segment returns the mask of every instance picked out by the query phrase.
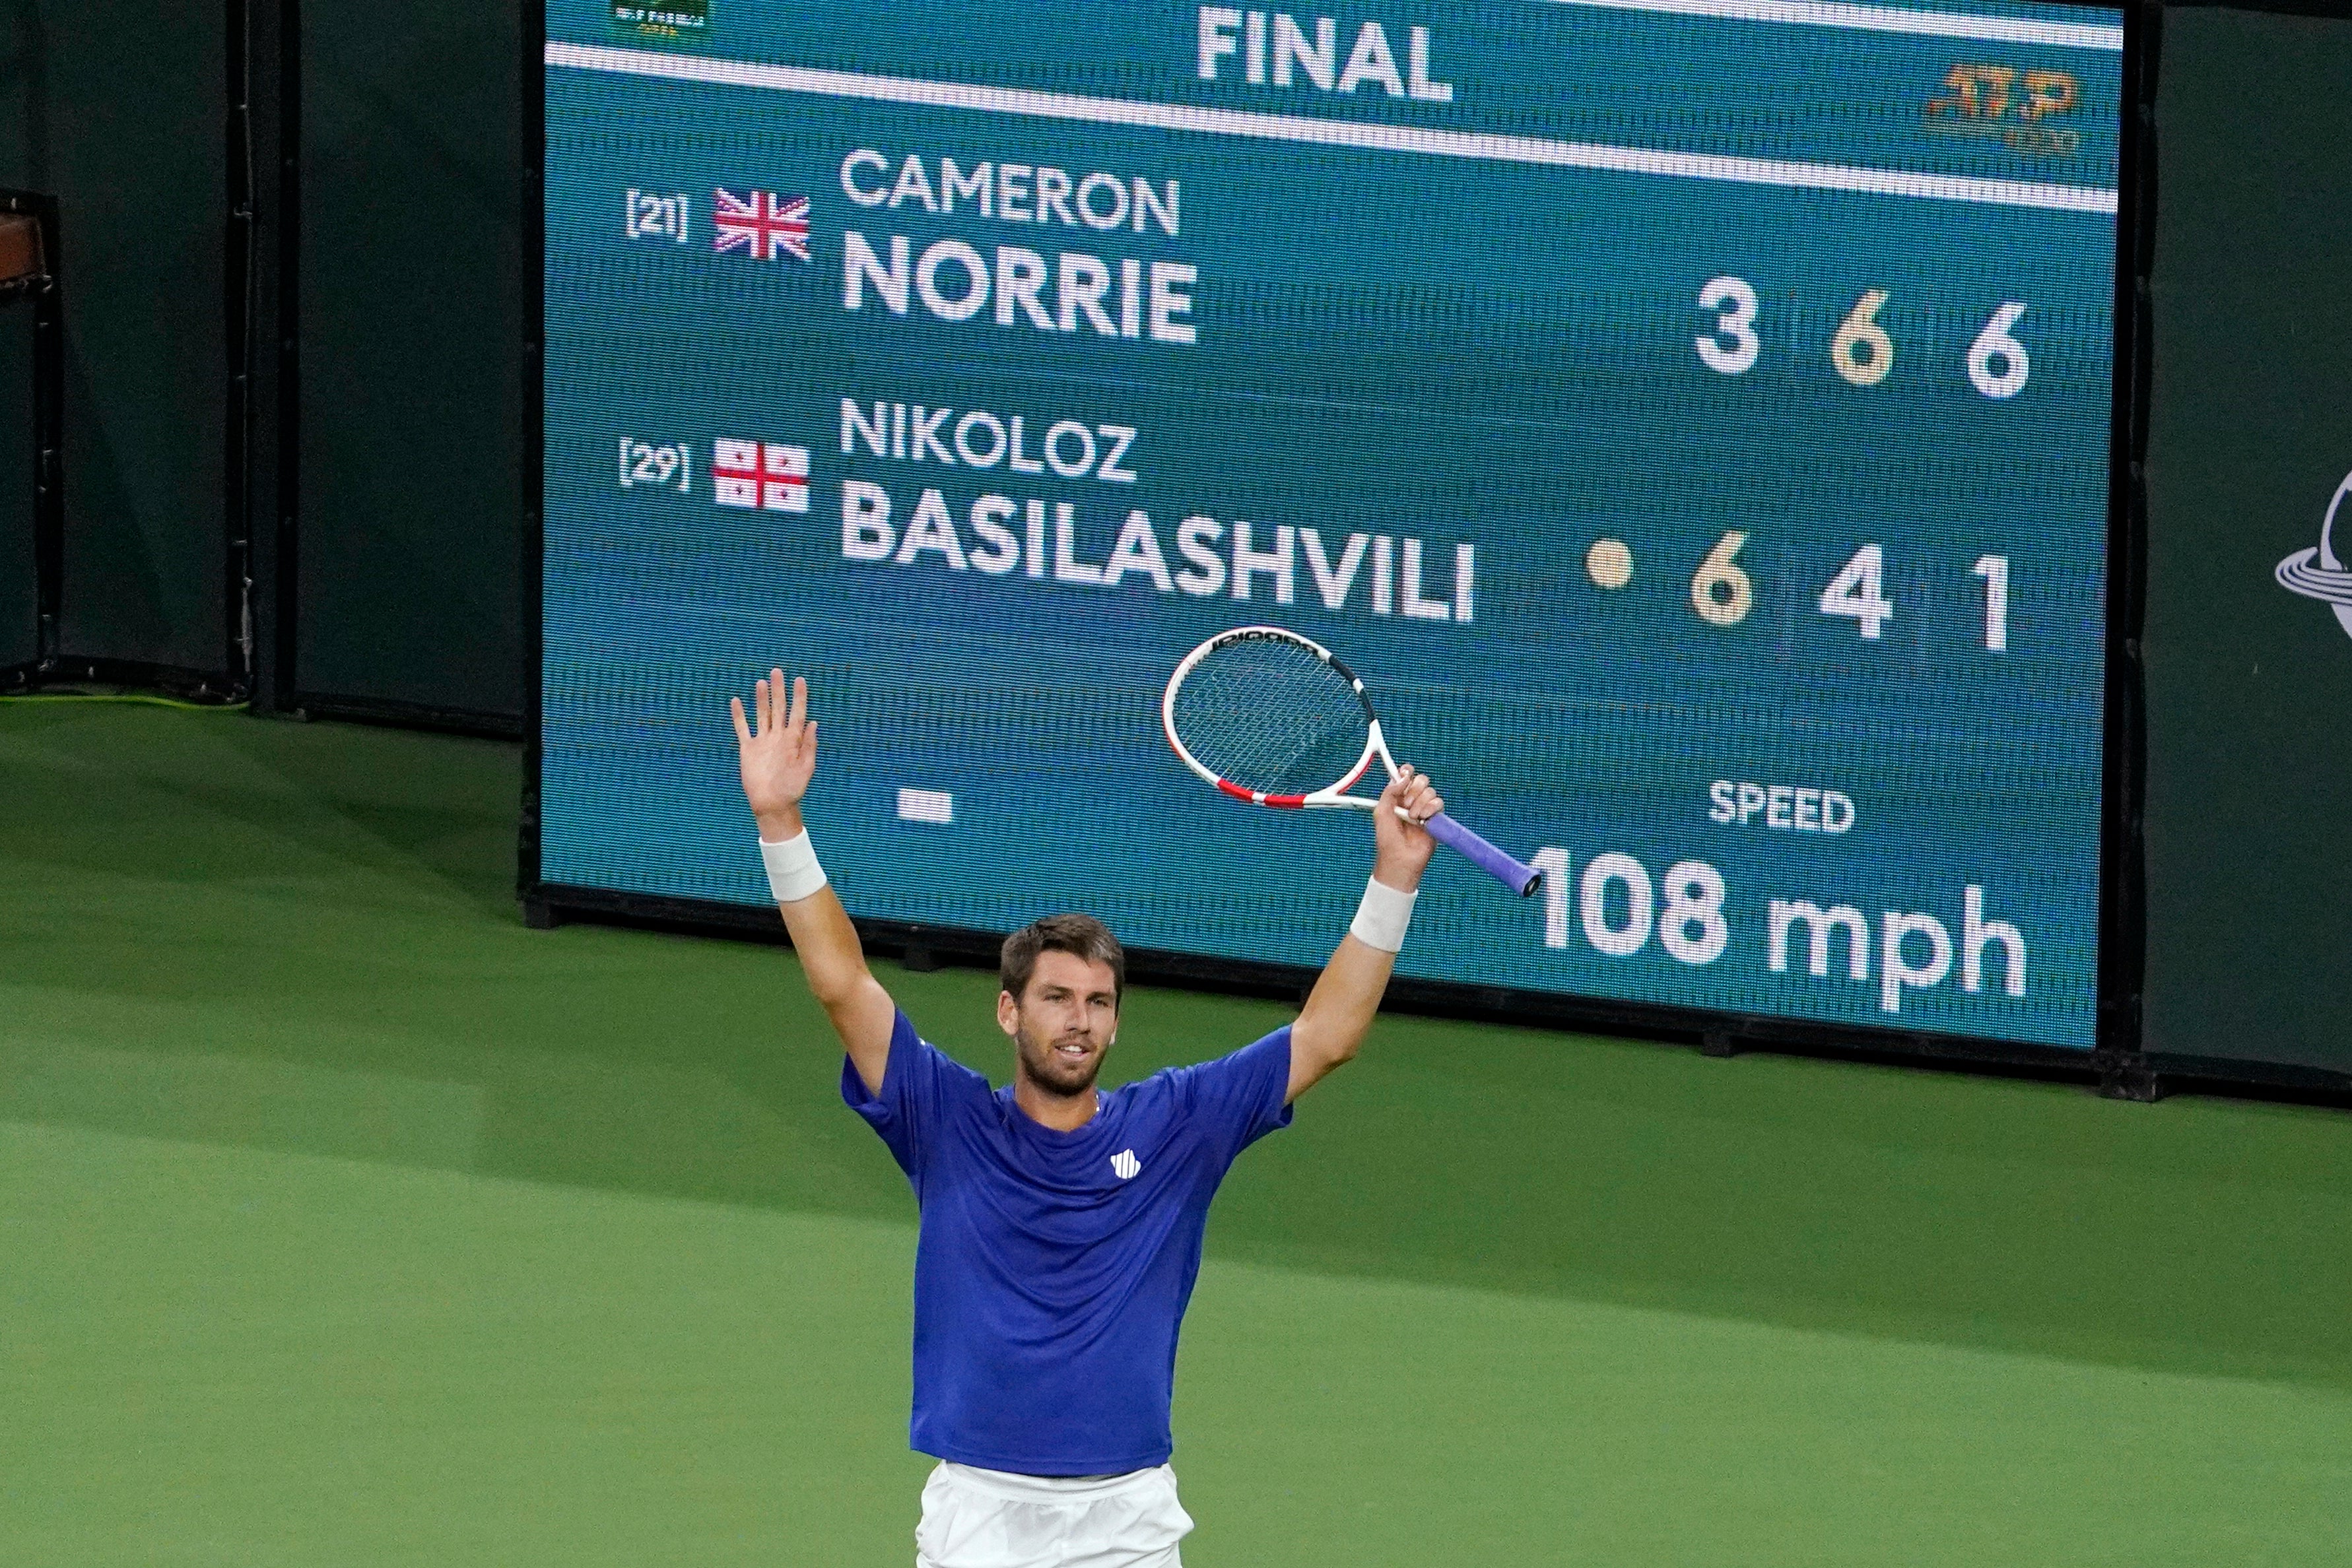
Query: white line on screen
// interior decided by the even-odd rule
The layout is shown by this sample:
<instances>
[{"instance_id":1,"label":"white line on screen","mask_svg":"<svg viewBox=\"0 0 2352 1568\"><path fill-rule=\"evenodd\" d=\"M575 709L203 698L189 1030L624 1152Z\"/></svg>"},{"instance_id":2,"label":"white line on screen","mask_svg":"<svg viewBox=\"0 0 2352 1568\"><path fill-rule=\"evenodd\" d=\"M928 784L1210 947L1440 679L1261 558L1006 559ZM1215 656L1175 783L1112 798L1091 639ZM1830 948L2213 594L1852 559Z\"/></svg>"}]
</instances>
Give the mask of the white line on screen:
<instances>
[{"instance_id":1,"label":"white line on screen","mask_svg":"<svg viewBox=\"0 0 2352 1568\"><path fill-rule=\"evenodd\" d=\"M2111 214L2117 213L2117 193L2110 189L1629 148L1498 134L1357 122L843 72L551 42L544 56L550 66L814 95L1454 158Z\"/></svg>"},{"instance_id":2,"label":"white line on screen","mask_svg":"<svg viewBox=\"0 0 2352 1568\"><path fill-rule=\"evenodd\" d=\"M897 816L903 821L951 826L954 819L954 798L953 793L900 786L897 795Z\"/></svg>"},{"instance_id":3,"label":"white line on screen","mask_svg":"<svg viewBox=\"0 0 2352 1568\"><path fill-rule=\"evenodd\" d=\"M1957 14L1838 3L1829 0L1547 0L1551 3L1734 19L1839 27L2116 51L2123 47L2122 26L2037 21L2013 17Z\"/></svg>"}]
</instances>

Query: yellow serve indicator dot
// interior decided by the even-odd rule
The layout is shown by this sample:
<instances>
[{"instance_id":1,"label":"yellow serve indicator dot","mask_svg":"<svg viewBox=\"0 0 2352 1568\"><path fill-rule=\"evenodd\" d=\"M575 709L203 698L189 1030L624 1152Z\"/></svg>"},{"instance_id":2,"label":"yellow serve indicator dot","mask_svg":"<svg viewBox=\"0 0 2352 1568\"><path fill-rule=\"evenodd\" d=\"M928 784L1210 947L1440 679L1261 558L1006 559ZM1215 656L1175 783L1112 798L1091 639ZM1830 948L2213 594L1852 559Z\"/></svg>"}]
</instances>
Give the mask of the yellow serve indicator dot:
<instances>
[{"instance_id":1,"label":"yellow serve indicator dot","mask_svg":"<svg viewBox=\"0 0 2352 1568\"><path fill-rule=\"evenodd\" d=\"M1594 542L1589 549L1585 561L1587 570L1593 583L1606 590L1621 589L1630 582L1633 570L1633 559L1629 548L1622 540L1605 538Z\"/></svg>"}]
</instances>

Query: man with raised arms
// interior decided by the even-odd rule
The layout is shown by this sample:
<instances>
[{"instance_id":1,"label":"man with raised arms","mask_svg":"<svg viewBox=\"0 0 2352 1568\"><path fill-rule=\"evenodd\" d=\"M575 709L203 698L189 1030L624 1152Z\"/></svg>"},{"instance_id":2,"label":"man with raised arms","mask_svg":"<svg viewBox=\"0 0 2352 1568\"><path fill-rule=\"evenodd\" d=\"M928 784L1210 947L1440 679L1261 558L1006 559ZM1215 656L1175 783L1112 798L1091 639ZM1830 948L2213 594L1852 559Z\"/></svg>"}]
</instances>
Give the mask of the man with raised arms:
<instances>
[{"instance_id":1,"label":"man with raised arms","mask_svg":"<svg viewBox=\"0 0 2352 1568\"><path fill-rule=\"evenodd\" d=\"M1207 1207L1226 1170L1244 1147L1290 1121L1290 1103L1357 1052L1389 979L1434 841L1420 824L1444 808L1428 779L1407 768L1381 793L1373 872L1359 912L1295 1022L1223 1057L1102 1092L1095 1082L1118 1030L1124 951L1108 929L1087 915L1047 915L1003 943L996 1022L1013 1045L1013 1082L1001 1092L922 1040L868 969L855 928L819 866L801 814L818 756L804 679L758 682L752 713L732 700L743 790L760 826L761 857L810 986L845 1047L842 1095L880 1134L912 1184L921 1216L916 1261L912 1447L941 1459L924 1488L917 1568L1180 1568L1178 1542L1192 1527L1170 1469L1170 1412L1178 1329L1198 1271Z\"/></svg>"}]
</instances>

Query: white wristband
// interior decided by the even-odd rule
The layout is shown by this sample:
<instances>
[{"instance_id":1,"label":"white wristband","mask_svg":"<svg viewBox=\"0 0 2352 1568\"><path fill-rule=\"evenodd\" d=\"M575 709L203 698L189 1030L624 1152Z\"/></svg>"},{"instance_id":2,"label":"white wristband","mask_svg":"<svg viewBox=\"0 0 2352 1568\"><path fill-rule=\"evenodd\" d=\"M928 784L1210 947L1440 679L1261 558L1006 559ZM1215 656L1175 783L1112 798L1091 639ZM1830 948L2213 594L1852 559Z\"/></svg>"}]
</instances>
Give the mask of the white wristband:
<instances>
[{"instance_id":1,"label":"white wristband","mask_svg":"<svg viewBox=\"0 0 2352 1568\"><path fill-rule=\"evenodd\" d=\"M777 843L761 839L760 846L774 898L779 904L793 903L810 896L826 885L828 880L815 855L806 830L791 839Z\"/></svg>"},{"instance_id":2,"label":"white wristband","mask_svg":"<svg viewBox=\"0 0 2352 1568\"><path fill-rule=\"evenodd\" d=\"M1374 877L1370 880L1350 928L1350 934L1367 946L1390 954L1400 952L1418 894L1400 891L1381 883Z\"/></svg>"}]
</instances>

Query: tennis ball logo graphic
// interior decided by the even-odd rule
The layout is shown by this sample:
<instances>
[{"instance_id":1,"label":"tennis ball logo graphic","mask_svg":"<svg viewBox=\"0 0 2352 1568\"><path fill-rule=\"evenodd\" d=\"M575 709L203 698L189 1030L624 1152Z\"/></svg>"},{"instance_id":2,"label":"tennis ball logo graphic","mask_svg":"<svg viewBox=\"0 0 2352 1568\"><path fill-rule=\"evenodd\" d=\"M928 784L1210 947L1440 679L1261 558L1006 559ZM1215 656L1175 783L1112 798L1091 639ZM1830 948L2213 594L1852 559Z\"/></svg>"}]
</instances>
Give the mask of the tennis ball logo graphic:
<instances>
[{"instance_id":1,"label":"tennis ball logo graphic","mask_svg":"<svg viewBox=\"0 0 2352 1568\"><path fill-rule=\"evenodd\" d=\"M2348 474L2337 488L2325 514L2318 547L2296 552L2280 562L2274 573L2280 584L2294 593L2327 603L2348 635L2352 635L2352 568L2339 556L2335 531L2347 496L2352 494L2352 474ZM2347 535L2342 547L2346 555L2352 555L2352 520L2347 520Z\"/></svg>"}]
</instances>

